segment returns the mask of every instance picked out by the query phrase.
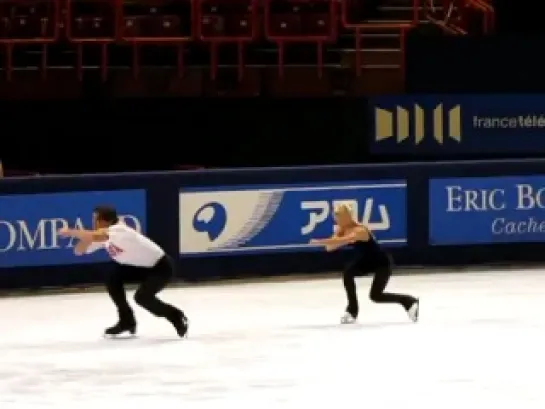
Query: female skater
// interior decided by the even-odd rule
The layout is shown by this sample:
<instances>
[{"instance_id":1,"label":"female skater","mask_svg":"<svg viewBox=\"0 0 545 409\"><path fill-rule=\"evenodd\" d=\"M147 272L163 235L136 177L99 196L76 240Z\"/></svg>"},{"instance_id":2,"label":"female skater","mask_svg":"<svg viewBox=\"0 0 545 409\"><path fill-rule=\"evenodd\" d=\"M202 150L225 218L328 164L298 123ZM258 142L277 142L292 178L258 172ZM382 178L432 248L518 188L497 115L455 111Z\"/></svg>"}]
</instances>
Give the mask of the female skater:
<instances>
[{"instance_id":1,"label":"female skater","mask_svg":"<svg viewBox=\"0 0 545 409\"><path fill-rule=\"evenodd\" d=\"M370 290L370 300L379 303L397 303L403 306L412 321L417 322L419 313L419 299L408 295L388 293L383 292L392 274L392 261L390 256L380 247L375 238L368 228L356 221L353 216L352 210L348 204L341 204L334 210L335 230L332 238L311 240L311 244L324 245L327 251L332 251L346 245L352 245L353 256L351 261L343 273L343 281L348 301L345 315L341 319L342 323L352 323L357 319L359 308L355 282L355 277L363 274L375 273Z\"/></svg>"}]
</instances>

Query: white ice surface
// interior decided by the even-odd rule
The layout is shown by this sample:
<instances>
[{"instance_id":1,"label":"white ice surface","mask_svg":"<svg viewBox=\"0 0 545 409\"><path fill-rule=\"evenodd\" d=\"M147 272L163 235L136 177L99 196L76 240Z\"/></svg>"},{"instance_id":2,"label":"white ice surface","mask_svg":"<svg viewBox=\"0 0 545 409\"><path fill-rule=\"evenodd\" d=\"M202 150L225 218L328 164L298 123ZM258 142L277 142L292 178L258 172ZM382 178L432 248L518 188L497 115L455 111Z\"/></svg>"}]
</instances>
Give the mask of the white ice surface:
<instances>
[{"instance_id":1,"label":"white ice surface","mask_svg":"<svg viewBox=\"0 0 545 409\"><path fill-rule=\"evenodd\" d=\"M341 280L223 286L167 290L162 297L182 307L191 319L190 337L184 340L177 339L169 325L136 308L140 337L130 340L106 340L101 337L102 329L116 320L106 294L82 294L0 299L0 408L123 409L137 406L155 409L251 409L317 409L349 407L363 409L545 409L545 270L471 274L466 273L394 277L388 289L421 296L421 321L417 324L410 323L401 307L372 304L366 299L370 278L359 279L361 310L360 323L351 327L337 324L345 303Z\"/></svg>"}]
</instances>

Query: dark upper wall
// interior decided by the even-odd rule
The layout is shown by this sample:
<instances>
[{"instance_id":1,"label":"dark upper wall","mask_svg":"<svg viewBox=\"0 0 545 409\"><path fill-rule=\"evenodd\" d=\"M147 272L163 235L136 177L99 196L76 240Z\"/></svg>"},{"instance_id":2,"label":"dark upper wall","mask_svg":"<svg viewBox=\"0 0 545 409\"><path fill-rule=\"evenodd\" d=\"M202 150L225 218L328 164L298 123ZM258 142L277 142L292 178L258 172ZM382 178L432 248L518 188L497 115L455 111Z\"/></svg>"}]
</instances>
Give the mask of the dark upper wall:
<instances>
[{"instance_id":1,"label":"dark upper wall","mask_svg":"<svg viewBox=\"0 0 545 409\"><path fill-rule=\"evenodd\" d=\"M302 83L293 82L284 84L310 96L292 99L257 96L250 98L158 98L120 99L99 90L105 87L111 89L112 84L84 83L86 92L74 99L64 100L55 89L48 90L54 99L38 101L0 100L0 113L3 143L1 156L8 168L31 169L46 172L82 172L169 169L178 164L189 164L213 167L232 167L356 163L409 160L404 156L370 156L367 141L369 130L365 97L352 95L317 97ZM545 92L545 63L538 51L545 40L539 37L448 38L415 33L409 37L407 82L409 92L440 93ZM390 83L391 70L375 73L364 73L364 79L368 84L373 79L378 85ZM130 152L121 159L115 154L118 150ZM16 82L11 84L12 90L23 85ZM352 75L352 81L361 81Z\"/></svg>"},{"instance_id":2,"label":"dark upper wall","mask_svg":"<svg viewBox=\"0 0 545 409\"><path fill-rule=\"evenodd\" d=\"M545 36L527 34L503 35L476 38L466 37L426 35L421 32L415 32L408 38L406 89L408 93L528 93L545 92L545 60L539 51L545 44Z\"/></svg>"},{"instance_id":3,"label":"dark upper wall","mask_svg":"<svg viewBox=\"0 0 545 409\"><path fill-rule=\"evenodd\" d=\"M352 163L364 163L370 159L366 155L365 99L294 99L282 100L254 98L250 99L204 99L168 100L144 99L138 100L59 102L29 102L6 105L1 108L3 141L2 157L8 167L40 170L48 172L82 172L166 169L175 164L190 164L228 167ZM120 157L119 150L128 154Z\"/></svg>"}]
</instances>

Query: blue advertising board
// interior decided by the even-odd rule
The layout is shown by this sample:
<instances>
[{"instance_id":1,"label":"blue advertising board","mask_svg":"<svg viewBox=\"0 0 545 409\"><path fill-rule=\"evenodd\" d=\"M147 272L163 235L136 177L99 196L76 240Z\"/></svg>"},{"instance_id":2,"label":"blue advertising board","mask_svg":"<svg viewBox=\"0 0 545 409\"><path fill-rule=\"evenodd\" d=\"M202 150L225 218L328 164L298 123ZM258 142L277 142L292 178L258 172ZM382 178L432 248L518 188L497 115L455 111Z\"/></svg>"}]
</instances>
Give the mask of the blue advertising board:
<instances>
[{"instance_id":1,"label":"blue advertising board","mask_svg":"<svg viewBox=\"0 0 545 409\"><path fill-rule=\"evenodd\" d=\"M429 219L430 245L455 245L530 242L545 242L545 176L514 176L506 177L431 179L429 186L429 203L430 215Z\"/></svg>"},{"instance_id":2,"label":"blue advertising board","mask_svg":"<svg viewBox=\"0 0 545 409\"><path fill-rule=\"evenodd\" d=\"M65 227L78 228L91 228L93 208L98 205L110 205L116 207L121 218L128 224L140 230L146 230L146 190L97 191L14 195L0 196L0 267L42 266L97 262L108 260L106 253L102 251L80 257L74 255L73 250L76 240L68 238L62 238L57 235L58 229Z\"/></svg>"},{"instance_id":3,"label":"blue advertising board","mask_svg":"<svg viewBox=\"0 0 545 409\"><path fill-rule=\"evenodd\" d=\"M370 100L368 110L372 125L372 134L370 140L372 153L387 154L430 155L485 154L503 154L524 153L533 154L545 152L545 95L406 95L377 97Z\"/></svg>"},{"instance_id":4,"label":"blue advertising board","mask_svg":"<svg viewBox=\"0 0 545 409\"><path fill-rule=\"evenodd\" d=\"M375 181L356 181L326 184L241 186L188 189L181 190L179 194L180 229L179 234L181 256L231 255L251 253L317 251L324 248L308 245L310 239L332 236L333 228L333 208L340 202L348 202L359 220L367 224L373 231L378 241L387 246L402 246L407 244L406 205L407 181L391 180Z\"/></svg>"}]
</instances>

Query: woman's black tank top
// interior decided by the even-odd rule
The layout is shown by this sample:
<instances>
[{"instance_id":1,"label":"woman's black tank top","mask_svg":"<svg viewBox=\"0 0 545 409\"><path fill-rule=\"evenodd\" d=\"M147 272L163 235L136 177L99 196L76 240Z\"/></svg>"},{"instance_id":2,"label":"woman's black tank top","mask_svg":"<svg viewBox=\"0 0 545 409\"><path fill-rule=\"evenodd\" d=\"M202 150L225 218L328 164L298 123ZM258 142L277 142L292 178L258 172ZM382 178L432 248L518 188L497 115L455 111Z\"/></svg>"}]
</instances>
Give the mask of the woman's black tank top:
<instances>
[{"instance_id":1,"label":"woman's black tank top","mask_svg":"<svg viewBox=\"0 0 545 409\"><path fill-rule=\"evenodd\" d=\"M351 245L355 254L355 258L359 259L367 265L372 267L377 266L381 266L390 264L390 257L380 246L372 234L371 234L368 241L357 241Z\"/></svg>"}]
</instances>

